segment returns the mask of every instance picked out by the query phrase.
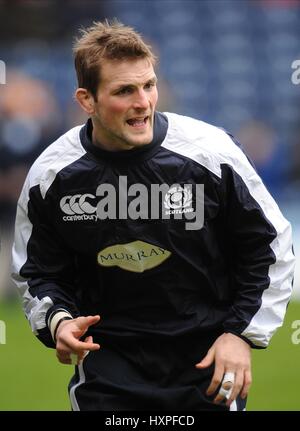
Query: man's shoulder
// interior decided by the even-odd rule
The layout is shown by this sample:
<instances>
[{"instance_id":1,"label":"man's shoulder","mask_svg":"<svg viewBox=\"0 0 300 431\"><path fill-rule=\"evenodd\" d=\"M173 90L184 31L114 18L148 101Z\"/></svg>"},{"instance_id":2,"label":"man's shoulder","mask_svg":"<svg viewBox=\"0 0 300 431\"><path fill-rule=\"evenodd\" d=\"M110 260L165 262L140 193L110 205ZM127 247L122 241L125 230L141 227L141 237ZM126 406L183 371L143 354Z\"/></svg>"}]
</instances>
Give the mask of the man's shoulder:
<instances>
[{"instance_id":1,"label":"man's shoulder","mask_svg":"<svg viewBox=\"0 0 300 431\"><path fill-rule=\"evenodd\" d=\"M212 157L219 157L227 155L238 155L239 149L232 136L225 129L198 119L187 116L171 113L164 113L168 119L168 131L165 144L171 149L180 148L190 151L194 154L201 153L202 155L206 154Z\"/></svg>"},{"instance_id":2,"label":"man's shoulder","mask_svg":"<svg viewBox=\"0 0 300 431\"><path fill-rule=\"evenodd\" d=\"M177 137L186 141L198 142L202 141L203 143L207 143L209 141L218 139L218 141L231 141L231 139L225 130L222 128L199 119L194 118L189 116L181 115L174 113L165 112L164 114L167 116L169 124L169 133L175 137Z\"/></svg>"},{"instance_id":3,"label":"man's shoulder","mask_svg":"<svg viewBox=\"0 0 300 431\"><path fill-rule=\"evenodd\" d=\"M37 169L41 165L52 163L62 158L66 158L69 152L73 150L75 153L79 151L83 151L80 141L79 133L82 125L73 128L69 130L63 134L46 148L35 161L32 166L32 169Z\"/></svg>"},{"instance_id":4,"label":"man's shoulder","mask_svg":"<svg viewBox=\"0 0 300 431\"><path fill-rule=\"evenodd\" d=\"M168 132L166 138L162 144L163 147L182 156L186 157L205 167L210 171L221 177L221 166L225 164L235 166L248 164L246 157L234 140L232 136L222 128L191 117L170 113L164 113L168 119Z\"/></svg>"},{"instance_id":5,"label":"man's shoulder","mask_svg":"<svg viewBox=\"0 0 300 431\"><path fill-rule=\"evenodd\" d=\"M79 133L82 125L70 129L47 147L34 162L29 171L27 178L27 184L30 189L32 186L49 182L49 178L55 177L58 172L78 159L82 157L85 153L85 151L81 144Z\"/></svg>"}]
</instances>

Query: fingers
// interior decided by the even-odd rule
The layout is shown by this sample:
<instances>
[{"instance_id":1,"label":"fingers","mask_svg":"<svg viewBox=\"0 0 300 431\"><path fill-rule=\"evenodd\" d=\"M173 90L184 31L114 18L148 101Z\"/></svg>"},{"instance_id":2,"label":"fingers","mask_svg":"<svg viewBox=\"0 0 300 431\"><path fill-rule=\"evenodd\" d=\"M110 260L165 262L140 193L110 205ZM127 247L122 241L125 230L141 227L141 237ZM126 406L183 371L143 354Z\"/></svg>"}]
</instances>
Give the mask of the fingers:
<instances>
[{"instance_id":1,"label":"fingers","mask_svg":"<svg viewBox=\"0 0 300 431\"><path fill-rule=\"evenodd\" d=\"M226 398L226 406L229 407L232 403L239 395L244 399L247 395L252 381L251 376L251 371L247 370L243 372L242 370L238 370L236 373L232 372L226 372L224 375L221 386L215 398L214 399L214 403L222 403ZM207 395L211 395L214 391L207 391Z\"/></svg>"},{"instance_id":2,"label":"fingers","mask_svg":"<svg viewBox=\"0 0 300 431\"><path fill-rule=\"evenodd\" d=\"M100 316L98 315L94 315L96 316L81 316L76 319L76 324L79 329L83 331L86 331L89 327L90 326L95 324L99 322L100 320Z\"/></svg>"},{"instance_id":3,"label":"fingers","mask_svg":"<svg viewBox=\"0 0 300 431\"><path fill-rule=\"evenodd\" d=\"M69 344L67 341L57 343L56 350L56 355L59 361L64 364L73 364L79 365L90 351L95 351L100 349L100 345L93 342L93 336L87 336L84 341L79 341L73 338Z\"/></svg>"},{"instance_id":4,"label":"fingers","mask_svg":"<svg viewBox=\"0 0 300 431\"><path fill-rule=\"evenodd\" d=\"M236 399L240 392L243 384L244 378L244 372L240 370L236 372L234 381L231 389L229 390L228 395L227 395L224 397L227 398L226 406L230 407L231 403Z\"/></svg>"},{"instance_id":5,"label":"fingers","mask_svg":"<svg viewBox=\"0 0 300 431\"><path fill-rule=\"evenodd\" d=\"M206 393L208 396L212 395L216 391L220 384L222 380L224 372L224 368L221 366L215 368L214 374L211 381Z\"/></svg>"},{"instance_id":6,"label":"fingers","mask_svg":"<svg viewBox=\"0 0 300 431\"><path fill-rule=\"evenodd\" d=\"M88 355L90 351L86 349L87 350L83 350L83 352L79 354L78 355L78 364L80 364L87 355ZM93 343L93 338L92 336L88 336L84 341L84 342L89 343Z\"/></svg>"},{"instance_id":7,"label":"fingers","mask_svg":"<svg viewBox=\"0 0 300 431\"><path fill-rule=\"evenodd\" d=\"M87 356L90 351L89 349L85 349L77 352L76 353L67 349L66 350L62 349L57 349L56 355L59 361L64 364L80 365L85 357ZM86 337L83 343L86 347L92 343L93 345L93 337L91 336L87 336L89 337ZM99 346L100 349L100 345L96 345Z\"/></svg>"},{"instance_id":8,"label":"fingers","mask_svg":"<svg viewBox=\"0 0 300 431\"><path fill-rule=\"evenodd\" d=\"M99 322L101 316L97 315L95 316L88 316L84 317L84 316L79 317L74 320L75 325L75 329L73 329L71 333L73 338L74 337L78 339L82 337L87 331L89 327ZM90 350L97 349L95 348L90 348L86 347Z\"/></svg>"},{"instance_id":9,"label":"fingers","mask_svg":"<svg viewBox=\"0 0 300 431\"><path fill-rule=\"evenodd\" d=\"M93 343L93 338L90 334L90 336L87 336L84 341L84 342L89 343Z\"/></svg>"},{"instance_id":10,"label":"fingers","mask_svg":"<svg viewBox=\"0 0 300 431\"><path fill-rule=\"evenodd\" d=\"M206 368L214 363L215 367L214 373L211 381L206 393L209 396L215 394L214 403L226 402L228 407L239 395L244 398L247 396L251 383L251 348L247 342L234 334L228 333L224 333L217 338L206 355L203 360L195 365L199 369Z\"/></svg>"},{"instance_id":11,"label":"fingers","mask_svg":"<svg viewBox=\"0 0 300 431\"><path fill-rule=\"evenodd\" d=\"M56 350L56 354L58 361L59 359L59 362L63 364L67 364L70 365L71 363L70 353L64 352L60 353L57 351Z\"/></svg>"},{"instance_id":12,"label":"fingers","mask_svg":"<svg viewBox=\"0 0 300 431\"><path fill-rule=\"evenodd\" d=\"M224 375L221 385L217 394L215 398L214 399L214 403L219 404L217 403L221 403L224 399L229 399L231 396L234 387L235 379L235 373L233 372L226 372Z\"/></svg>"},{"instance_id":13,"label":"fingers","mask_svg":"<svg viewBox=\"0 0 300 431\"><path fill-rule=\"evenodd\" d=\"M100 345L98 343L88 342L76 340L77 341L73 341L72 346L72 350L77 351L75 352L80 353L80 351L86 351L84 350L93 351L98 350L100 349Z\"/></svg>"},{"instance_id":14,"label":"fingers","mask_svg":"<svg viewBox=\"0 0 300 431\"><path fill-rule=\"evenodd\" d=\"M100 349L100 345L98 343L94 343L91 338L88 337L88 341L81 341L71 337L67 337L63 340L59 340L56 345L56 349L60 356L64 356L65 353L70 354L70 353L83 354L87 351L95 351Z\"/></svg>"},{"instance_id":15,"label":"fingers","mask_svg":"<svg viewBox=\"0 0 300 431\"><path fill-rule=\"evenodd\" d=\"M79 365L82 363L83 359L81 356L74 353L70 353L60 354L57 353L56 355L60 363L66 364L69 365Z\"/></svg>"},{"instance_id":16,"label":"fingers","mask_svg":"<svg viewBox=\"0 0 300 431\"><path fill-rule=\"evenodd\" d=\"M215 353L214 349L213 347L209 349L207 354L206 355L200 362L195 365L197 369L198 368L206 368L210 366L213 362L214 361Z\"/></svg>"},{"instance_id":17,"label":"fingers","mask_svg":"<svg viewBox=\"0 0 300 431\"><path fill-rule=\"evenodd\" d=\"M100 345L98 343L94 343L92 342L92 338L88 337L89 341L85 342L86 341L77 341L79 340L72 341L71 345L70 345L66 343L65 344L61 343L58 345L56 349L60 357L63 357L72 353L83 356L86 355L86 352L91 351L95 351L100 349Z\"/></svg>"},{"instance_id":18,"label":"fingers","mask_svg":"<svg viewBox=\"0 0 300 431\"><path fill-rule=\"evenodd\" d=\"M246 370L244 374L244 384L240 394L241 398L243 399L247 397L249 390L250 387L252 383L252 379L251 372L250 370Z\"/></svg>"},{"instance_id":19,"label":"fingers","mask_svg":"<svg viewBox=\"0 0 300 431\"><path fill-rule=\"evenodd\" d=\"M71 363L74 365L80 365L83 361L83 359L87 356L90 351L86 349L76 354L75 353L71 353L70 355ZM93 341L93 340L92 336L89 336L83 341L87 343L92 343Z\"/></svg>"},{"instance_id":20,"label":"fingers","mask_svg":"<svg viewBox=\"0 0 300 431\"><path fill-rule=\"evenodd\" d=\"M79 354L81 351L86 350L92 351L97 350L100 348L99 344L93 342L93 338L87 337L84 342L80 340L81 338L91 325L92 325L100 321L100 315L93 316L79 317L75 319L63 322L59 325L56 336L56 347L60 355L64 351L75 352Z\"/></svg>"}]
</instances>

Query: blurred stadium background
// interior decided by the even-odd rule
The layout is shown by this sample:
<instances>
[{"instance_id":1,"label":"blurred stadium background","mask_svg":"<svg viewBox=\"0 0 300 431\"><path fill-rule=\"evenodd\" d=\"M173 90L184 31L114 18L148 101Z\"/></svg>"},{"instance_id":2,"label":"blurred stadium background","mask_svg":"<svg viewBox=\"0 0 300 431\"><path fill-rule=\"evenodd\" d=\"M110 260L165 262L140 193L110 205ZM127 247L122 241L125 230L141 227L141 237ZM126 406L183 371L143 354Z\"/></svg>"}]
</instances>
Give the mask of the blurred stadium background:
<instances>
[{"instance_id":1,"label":"blurred stadium background","mask_svg":"<svg viewBox=\"0 0 300 431\"><path fill-rule=\"evenodd\" d=\"M284 325L274 337L269 348L263 351L253 351L253 385L249 397L248 410L300 410L299 388L300 338L292 327L293 322L300 318L300 86L292 83L292 62L300 58L300 0L162 0L34 1L0 0L0 59L6 63L6 84L0 84L0 233L1 237L0 266L0 410L70 410L66 387L73 370L56 362L55 351L47 349L37 341L31 333L11 284L9 276L10 252L16 203L23 181L32 162L44 148L66 130L86 120L72 99L76 84L71 48L73 39L81 26L89 25L95 20L117 17L126 24L133 26L144 35L160 57L158 72L160 83L160 110L176 112L192 116L225 128L239 139L246 151L254 161L258 171L293 227L295 251L298 256L294 291Z\"/></svg>"}]
</instances>

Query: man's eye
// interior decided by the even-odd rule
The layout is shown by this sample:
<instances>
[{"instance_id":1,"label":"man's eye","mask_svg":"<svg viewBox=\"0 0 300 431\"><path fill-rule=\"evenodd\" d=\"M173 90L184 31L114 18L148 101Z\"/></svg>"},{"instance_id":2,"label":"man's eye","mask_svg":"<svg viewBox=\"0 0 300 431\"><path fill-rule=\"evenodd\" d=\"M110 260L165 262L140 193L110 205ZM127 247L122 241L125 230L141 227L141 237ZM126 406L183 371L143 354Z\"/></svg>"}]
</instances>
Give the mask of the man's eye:
<instances>
[{"instance_id":1,"label":"man's eye","mask_svg":"<svg viewBox=\"0 0 300 431\"><path fill-rule=\"evenodd\" d=\"M154 83L150 82L152 83L148 83L145 85L145 89L149 89L155 86L155 83Z\"/></svg>"},{"instance_id":2,"label":"man's eye","mask_svg":"<svg viewBox=\"0 0 300 431\"><path fill-rule=\"evenodd\" d=\"M130 94L132 90L130 89L132 88L127 87L125 88L124 88L118 91L117 94L121 94L119 95L126 94Z\"/></svg>"}]
</instances>

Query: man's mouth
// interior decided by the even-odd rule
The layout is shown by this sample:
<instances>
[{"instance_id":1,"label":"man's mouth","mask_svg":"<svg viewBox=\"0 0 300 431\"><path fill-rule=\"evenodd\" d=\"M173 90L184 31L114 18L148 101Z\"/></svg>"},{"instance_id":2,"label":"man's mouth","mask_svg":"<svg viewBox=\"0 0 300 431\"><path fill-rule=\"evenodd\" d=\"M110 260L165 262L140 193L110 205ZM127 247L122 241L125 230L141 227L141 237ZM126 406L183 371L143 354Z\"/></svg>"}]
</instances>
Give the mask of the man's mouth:
<instances>
[{"instance_id":1,"label":"man's mouth","mask_svg":"<svg viewBox=\"0 0 300 431\"><path fill-rule=\"evenodd\" d=\"M127 122L130 126L135 127L141 127L145 126L149 118L149 116L144 116L146 117L135 117L127 120Z\"/></svg>"}]
</instances>

